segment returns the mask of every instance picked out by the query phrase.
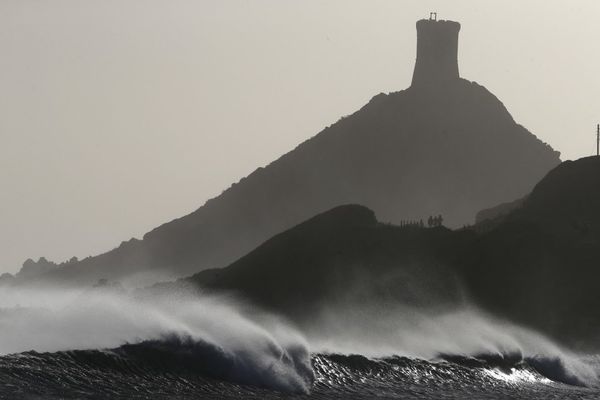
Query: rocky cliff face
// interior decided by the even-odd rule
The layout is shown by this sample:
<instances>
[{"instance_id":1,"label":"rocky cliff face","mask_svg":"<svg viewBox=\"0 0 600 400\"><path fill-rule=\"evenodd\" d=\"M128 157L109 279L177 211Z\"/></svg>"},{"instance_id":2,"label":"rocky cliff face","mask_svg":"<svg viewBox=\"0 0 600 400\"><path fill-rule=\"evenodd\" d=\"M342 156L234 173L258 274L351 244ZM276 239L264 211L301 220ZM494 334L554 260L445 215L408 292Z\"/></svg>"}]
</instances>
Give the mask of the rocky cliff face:
<instances>
[{"instance_id":1,"label":"rocky cliff face","mask_svg":"<svg viewBox=\"0 0 600 400\"><path fill-rule=\"evenodd\" d=\"M484 87L458 77L456 54L459 24L447 21L421 21L417 24L419 45L413 85L404 91L376 96L360 110L332 125L264 168L260 168L191 214L165 224L147 233L141 241L131 241L108 253L67 266L47 275L53 279L73 279L92 282L105 277L114 279L141 271L161 270L183 275L207 268L225 265L251 250L269 237L318 213L341 204L362 204L374 210L380 220L394 222L409 219L426 219L429 215L443 214L447 226L458 226L472 222L476 211L526 195L539 179L560 162L558 153L514 121L502 103Z\"/></svg>"}]
</instances>

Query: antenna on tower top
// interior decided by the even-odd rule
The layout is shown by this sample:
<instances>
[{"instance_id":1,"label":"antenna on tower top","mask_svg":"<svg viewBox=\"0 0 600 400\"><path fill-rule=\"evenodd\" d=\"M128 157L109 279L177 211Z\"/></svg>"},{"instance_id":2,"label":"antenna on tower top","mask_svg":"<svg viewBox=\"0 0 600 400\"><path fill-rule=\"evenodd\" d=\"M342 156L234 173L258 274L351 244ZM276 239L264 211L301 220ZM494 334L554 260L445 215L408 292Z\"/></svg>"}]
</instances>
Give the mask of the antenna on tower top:
<instances>
[{"instance_id":1,"label":"antenna on tower top","mask_svg":"<svg viewBox=\"0 0 600 400\"><path fill-rule=\"evenodd\" d=\"M600 124L597 124L597 156L600 156Z\"/></svg>"},{"instance_id":2,"label":"antenna on tower top","mask_svg":"<svg viewBox=\"0 0 600 400\"><path fill-rule=\"evenodd\" d=\"M432 20L437 21L437 12L430 12L430 14L429 19Z\"/></svg>"}]
</instances>

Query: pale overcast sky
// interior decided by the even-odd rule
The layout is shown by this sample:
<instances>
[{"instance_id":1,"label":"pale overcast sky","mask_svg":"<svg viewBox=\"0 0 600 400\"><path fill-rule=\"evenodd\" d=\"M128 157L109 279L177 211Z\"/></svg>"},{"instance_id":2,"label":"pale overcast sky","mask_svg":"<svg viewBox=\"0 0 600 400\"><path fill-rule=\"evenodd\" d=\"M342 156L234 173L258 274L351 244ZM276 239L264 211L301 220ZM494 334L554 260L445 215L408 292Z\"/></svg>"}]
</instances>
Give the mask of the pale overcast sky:
<instances>
[{"instance_id":1,"label":"pale overcast sky","mask_svg":"<svg viewBox=\"0 0 600 400\"><path fill-rule=\"evenodd\" d=\"M591 155L595 150L595 125L600 119L600 51L600 2L596 0L409 1L391 0L338 1L254 0L239 1L125 0L1 0L0 9L0 272L15 272L26 258L46 257L56 261L103 252L166 221L189 213L242 177L281 155L345 115L354 112L379 92L399 91L409 86L415 57L415 21L437 10L439 18L460 21L459 62L461 76L484 85L502 101L518 122L563 153L562 160Z\"/></svg>"}]
</instances>

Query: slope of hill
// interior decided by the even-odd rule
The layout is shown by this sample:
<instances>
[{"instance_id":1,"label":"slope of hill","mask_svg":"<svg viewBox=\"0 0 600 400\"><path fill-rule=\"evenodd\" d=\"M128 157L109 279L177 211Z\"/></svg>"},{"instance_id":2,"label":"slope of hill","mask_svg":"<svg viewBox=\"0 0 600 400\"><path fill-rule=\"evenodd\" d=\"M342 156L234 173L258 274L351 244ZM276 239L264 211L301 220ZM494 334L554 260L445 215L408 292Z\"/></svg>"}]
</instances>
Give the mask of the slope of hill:
<instances>
[{"instance_id":1,"label":"slope of hill","mask_svg":"<svg viewBox=\"0 0 600 400\"><path fill-rule=\"evenodd\" d=\"M565 340L580 339L580 346L594 340L598 344L600 329L600 292L598 288L600 280L600 206L600 157L591 157L562 163L539 182L520 208L514 211L497 227L477 240L462 266L465 278L474 297L487 308L550 333Z\"/></svg>"},{"instance_id":2,"label":"slope of hill","mask_svg":"<svg viewBox=\"0 0 600 400\"><path fill-rule=\"evenodd\" d=\"M600 236L600 157L588 157L573 161L567 161L551 171L542 181L537 184L534 190L524 203L522 209L513 217L532 220L542 224L548 229L555 231L561 234L578 235Z\"/></svg>"},{"instance_id":3,"label":"slope of hill","mask_svg":"<svg viewBox=\"0 0 600 400\"><path fill-rule=\"evenodd\" d=\"M478 210L525 195L545 173L560 162L558 154L515 121L501 102L481 85L459 78L456 51L460 24L447 21L418 21L418 52L413 85L408 89L395 93L377 95L365 106L353 114L340 120L264 168L260 168L190 214L160 226L143 236L143 240L133 240L108 253L69 265L47 274L44 278L88 283L101 278L117 279L143 271L164 271L181 276L203 269L226 265L251 250L269 237L314 215L341 204L362 204L375 211L381 220L393 222L442 214L448 226L455 226L470 223Z\"/></svg>"}]
</instances>

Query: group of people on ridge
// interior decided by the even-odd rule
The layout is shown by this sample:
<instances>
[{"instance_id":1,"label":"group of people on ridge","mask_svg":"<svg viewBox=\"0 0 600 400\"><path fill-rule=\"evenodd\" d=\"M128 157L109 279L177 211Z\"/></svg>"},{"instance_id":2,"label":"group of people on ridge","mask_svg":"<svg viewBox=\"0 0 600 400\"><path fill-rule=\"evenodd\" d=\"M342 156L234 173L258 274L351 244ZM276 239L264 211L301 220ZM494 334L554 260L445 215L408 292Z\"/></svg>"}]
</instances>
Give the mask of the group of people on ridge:
<instances>
[{"instance_id":1,"label":"group of people on ridge","mask_svg":"<svg viewBox=\"0 0 600 400\"><path fill-rule=\"evenodd\" d=\"M428 221L428 226L431 227L437 227L442 226L443 220L442 214L437 216L429 216Z\"/></svg>"},{"instance_id":2,"label":"group of people on ridge","mask_svg":"<svg viewBox=\"0 0 600 400\"><path fill-rule=\"evenodd\" d=\"M443 218L441 214L437 216L429 216L427 223L428 227L437 227L442 226L443 222ZM426 227L422 219L419 221L401 221L400 224L401 227L418 227L422 228Z\"/></svg>"}]
</instances>

